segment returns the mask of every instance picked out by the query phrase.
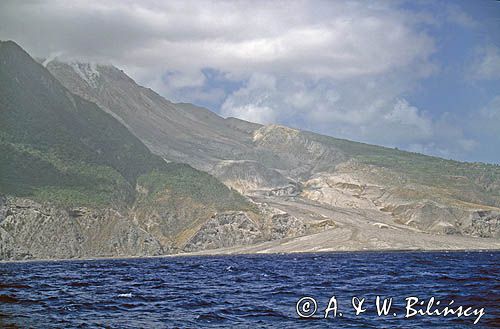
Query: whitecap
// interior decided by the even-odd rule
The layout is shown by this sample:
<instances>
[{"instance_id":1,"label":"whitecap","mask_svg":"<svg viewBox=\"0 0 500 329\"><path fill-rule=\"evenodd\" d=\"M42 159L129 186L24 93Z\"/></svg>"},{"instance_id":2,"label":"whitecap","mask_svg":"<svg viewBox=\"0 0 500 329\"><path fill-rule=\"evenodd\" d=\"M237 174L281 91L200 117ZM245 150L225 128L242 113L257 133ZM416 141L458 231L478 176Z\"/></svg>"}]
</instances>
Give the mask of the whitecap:
<instances>
[{"instance_id":1,"label":"whitecap","mask_svg":"<svg viewBox=\"0 0 500 329\"><path fill-rule=\"evenodd\" d=\"M122 294L118 294L118 297L129 298L131 298L133 296L132 293L124 293Z\"/></svg>"}]
</instances>

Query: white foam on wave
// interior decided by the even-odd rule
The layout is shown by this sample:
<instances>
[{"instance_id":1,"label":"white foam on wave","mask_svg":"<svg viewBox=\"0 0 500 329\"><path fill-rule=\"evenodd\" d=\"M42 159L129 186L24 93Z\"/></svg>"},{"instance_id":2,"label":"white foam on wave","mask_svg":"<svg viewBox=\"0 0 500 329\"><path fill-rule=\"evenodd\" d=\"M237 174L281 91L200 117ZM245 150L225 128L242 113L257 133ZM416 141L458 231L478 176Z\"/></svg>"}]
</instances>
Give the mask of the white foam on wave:
<instances>
[{"instance_id":1,"label":"white foam on wave","mask_svg":"<svg viewBox=\"0 0 500 329\"><path fill-rule=\"evenodd\" d=\"M118 294L118 297L129 298L131 298L133 296L132 293L124 293L122 294Z\"/></svg>"}]
</instances>

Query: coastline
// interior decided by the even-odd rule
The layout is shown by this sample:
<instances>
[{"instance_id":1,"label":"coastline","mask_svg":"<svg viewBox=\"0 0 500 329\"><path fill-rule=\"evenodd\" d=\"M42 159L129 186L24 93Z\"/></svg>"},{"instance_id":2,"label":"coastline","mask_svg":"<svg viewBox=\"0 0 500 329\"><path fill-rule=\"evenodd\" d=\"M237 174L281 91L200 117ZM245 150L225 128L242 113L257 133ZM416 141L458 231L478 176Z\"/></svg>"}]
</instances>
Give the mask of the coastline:
<instances>
[{"instance_id":1,"label":"coastline","mask_svg":"<svg viewBox=\"0 0 500 329\"><path fill-rule=\"evenodd\" d=\"M35 259L13 260L0 260L0 264L15 263L34 263L83 261L119 260L130 260L145 259L168 258L195 257L214 257L233 256L286 255L322 254L343 254L388 253L420 253L424 254L429 253L486 253L491 252L496 253L500 253L500 248L492 249L465 249L372 249L325 251L302 251L280 252L236 252L232 253L222 252L226 249L215 249L203 251L184 253L147 256L114 256L71 258L57 258Z\"/></svg>"}]
</instances>

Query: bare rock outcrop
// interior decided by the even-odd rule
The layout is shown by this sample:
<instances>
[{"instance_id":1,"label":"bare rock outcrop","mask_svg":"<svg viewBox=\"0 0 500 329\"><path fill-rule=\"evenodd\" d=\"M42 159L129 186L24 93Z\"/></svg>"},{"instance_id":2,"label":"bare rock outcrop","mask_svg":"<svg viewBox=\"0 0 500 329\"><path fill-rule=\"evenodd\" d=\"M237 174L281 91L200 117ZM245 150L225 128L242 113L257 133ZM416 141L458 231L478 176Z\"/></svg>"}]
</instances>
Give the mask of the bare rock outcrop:
<instances>
[{"instance_id":1,"label":"bare rock outcrop","mask_svg":"<svg viewBox=\"0 0 500 329\"><path fill-rule=\"evenodd\" d=\"M267 196L290 197L297 196L300 194L301 190L300 184L291 184L281 187L274 188L266 192Z\"/></svg>"},{"instance_id":2,"label":"bare rock outcrop","mask_svg":"<svg viewBox=\"0 0 500 329\"><path fill-rule=\"evenodd\" d=\"M207 221L193 237L189 240L184 248L185 251L193 251L213 249L252 244L258 242L262 237L262 232L258 224L243 212L229 212L215 215Z\"/></svg>"},{"instance_id":3,"label":"bare rock outcrop","mask_svg":"<svg viewBox=\"0 0 500 329\"><path fill-rule=\"evenodd\" d=\"M377 184L372 180L366 178L363 173L351 173L341 172L332 174L323 173L315 175L309 180L304 183L301 196L307 199L330 205L335 207L349 209L359 209L389 213L396 223L400 223L428 233L441 234L469 235L482 237L499 238L499 219L500 209L478 209L473 205L444 197L436 198L429 189L415 185L408 185L405 189Z\"/></svg>"},{"instance_id":4,"label":"bare rock outcrop","mask_svg":"<svg viewBox=\"0 0 500 329\"><path fill-rule=\"evenodd\" d=\"M343 174L332 174L322 173L313 176L312 178L305 182L302 194L301 195L306 198L315 201L339 207L347 208L376 209L376 205L373 203L372 199L381 193L380 187L361 181L349 175Z\"/></svg>"},{"instance_id":5,"label":"bare rock outcrop","mask_svg":"<svg viewBox=\"0 0 500 329\"><path fill-rule=\"evenodd\" d=\"M402 222L407 225L415 227L427 232L442 234L456 234L476 236L480 237L497 238L500 236L500 212L489 210L471 210L437 203L429 200L413 203L384 208L387 211L391 211L398 221Z\"/></svg>"},{"instance_id":6,"label":"bare rock outcrop","mask_svg":"<svg viewBox=\"0 0 500 329\"><path fill-rule=\"evenodd\" d=\"M482 210L484 211L475 211L471 213L465 223L470 224L465 226L464 230L467 234L469 232L474 235L482 237L489 237L500 238L500 211Z\"/></svg>"},{"instance_id":7,"label":"bare rock outcrop","mask_svg":"<svg viewBox=\"0 0 500 329\"><path fill-rule=\"evenodd\" d=\"M307 222L288 213L272 207L266 204L258 204L259 209L262 216L257 220L243 212L227 212L214 215L192 236L183 249L185 251L197 251L230 247L251 245L260 242L293 238L334 228L335 224L330 221L321 221Z\"/></svg>"},{"instance_id":8,"label":"bare rock outcrop","mask_svg":"<svg viewBox=\"0 0 500 329\"><path fill-rule=\"evenodd\" d=\"M263 166L260 162L245 160L227 160L221 162L215 166L211 173L219 179L225 184L233 188L242 193L255 190L268 189L272 189L278 187L289 185L290 180L277 171Z\"/></svg>"},{"instance_id":9,"label":"bare rock outcrop","mask_svg":"<svg viewBox=\"0 0 500 329\"><path fill-rule=\"evenodd\" d=\"M230 211L217 213L205 220L200 217L201 224L188 229L180 227L175 230L178 219L172 209L152 208L147 212L140 208L119 211L114 209L93 209L85 207L76 207L64 209L51 205L43 204L27 199L10 197L0 197L0 260L81 258L98 257L142 256L170 254L182 251L195 251L249 245L260 242L300 236L312 231L309 225L285 212L263 205L259 205L259 215L252 212ZM185 215L194 216L193 212Z\"/></svg>"},{"instance_id":10,"label":"bare rock outcrop","mask_svg":"<svg viewBox=\"0 0 500 329\"><path fill-rule=\"evenodd\" d=\"M28 199L9 197L4 197L0 212L4 218L0 221L0 259L33 259L66 258L154 255L163 253L161 245L146 231L142 230L125 216L117 211L109 209L101 210L83 208L67 209L62 209L48 205L43 205Z\"/></svg>"},{"instance_id":11,"label":"bare rock outcrop","mask_svg":"<svg viewBox=\"0 0 500 329\"><path fill-rule=\"evenodd\" d=\"M331 170L344 159L343 153L339 150L333 147L329 147L320 142L309 138L299 130L277 125L268 125L253 132L253 140L258 150L272 152L273 158L264 160L268 165L281 170L287 173L287 175L297 180L309 176L312 172L327 171Z\"/></svg>"}]
</instances>

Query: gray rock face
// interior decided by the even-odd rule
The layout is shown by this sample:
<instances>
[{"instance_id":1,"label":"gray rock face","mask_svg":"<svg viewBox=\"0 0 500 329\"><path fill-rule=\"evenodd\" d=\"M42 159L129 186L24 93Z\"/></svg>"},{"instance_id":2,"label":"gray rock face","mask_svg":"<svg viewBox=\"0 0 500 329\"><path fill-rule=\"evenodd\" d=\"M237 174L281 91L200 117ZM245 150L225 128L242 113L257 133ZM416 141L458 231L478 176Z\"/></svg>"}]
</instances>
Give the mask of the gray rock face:
<instances>
[{"instance_id":1,"label":"gray rock face","mask_svg":"<svg viewBox=\"0 0 500 329\"><path fill-rule=\"evenodd\" d=\"M7 197L3 199L6 216L0 223L0 259L35 259L58 258L103 257L121 256L158 255L164 253L161 245L148 233L137 226L125 216L116 211L110 210L94 210L83 208L65 210L42 205L27 199Z\"/></svg>"},{"instance_id":2,"label":"gray rock face","mask_svg":"<svg viewBox=\"0 0 500 329\"><path fill-rule=\"evenodd\" d=\"M464 229L465 233L482 237L489 237L500 238L500 211L474 211L469 216L469 220L465 222L468 224Z\"/></svg>"},{"instance_id":3,"label":"gray rock face","mask_svg":"<svg viewBox=\"0 0 500 329\"><path fill-rule=\"evenodd\" d=\"M278 212L270 207L261 205L262 212L265 216L260 222L253 219L246 214L241 212L232 212L217 214L207 221L187 243L182 250L188 252L240 246L251 245L259 242L277 240L301 236L311 232L311 226L285 212Z\"/></svg>"},{"instance_id":4,"label":"gray rock face","mask_svg":"<svg viewBox=\"0 0 500 329\"><path fill-rule=\"evenodd\" d=\"M396 188L387 182L370 180L361 171L354 174L337 172L336 174L330 174L324 173L314 176L304 184L302 196L312 200L347 209L363 209L382 212L391 214L395 222L404 224L422 231L437 234L462 235L468 235L492 238L498 238L498 211L492 210L479 210L460 203L453 199L440 198L428 199L433 196L422 187L417 186L400 189Z\"/></svg>"},{"instance_id":5,"label":"gray rock face","mask_svg":"<svg viewBox=\"0 0 500 329\"><path fill-rule=\"evenodd\" d=\"M206 220L202 220L200 227L191 229L172 225L165 221L165 215L161 216L162 209L144 213L136 209L120 211L109 209L93 209L82 207L63 209L38 203L28 199L9 197L1 197L0 213L3 217L0 223L0 260L47 259L162 255L184 251L195 251L249 245L259 242L300 236L310 232L310 226L298 219L284 212L279 212L272 208L260 205L262 217L243 212L226 212L216 214ZM182 236L188 236L184 243Z\"/></svg>"},{"instance_id":6,"label":"gray rock face","mask_svg":"<svg viewBox=\"0 0 500 329\"><path fill-rule=\"evenodd\" d=\"M7 207L7 200L5 196L0 196L0 224L5 219L7 212L8 208Z\"/></svg>"},{"instance_id":7,"label":"gray rock face","mask_svg":"<svg viewBox=\"0 0 500 329\"><path fill-rule=\"evenodd\" d=\"M192 251L205 250L244 245L252 244L258 242L262 237L262 232L256 223L252 220L244 213L226 213L215 215L204 224L200 229L188 242L184 248L185 251Z\"/></svg>"},{"instance_id":8,"label":"gray rock face","mask_svg":"<svg viewBox=\"0 0 500 329\"><path fill-rule=\"evenodd\" d=\"M313 173L328 170L334 170L335 165L345 160L344 154L337 148L325 144L308 137L299 130L277 125L271 125L260 128L253 133L253 140L258 150L262 150L266 152L271 152L278 161L268 161L268 164L287 173L287 176L300 180L310 176Z\"/></svg>"},{"instance_id":9,"label":"gray rock face","mask_svg":"<svg viewBox=\"0 0 500 329\"><path fill-rule=\"evenodd\" d=\"M407 225L415 227L427 232L443 234L465 234L469 233L476 234L475 230L472 226L472 221L470 217L474 213L459 208L447 206L427 200L421 202L398 205L392 209L392 213L397 220Z\"/></svg>"},{"instance_id":10,"label":"gray rock face","mask_svg":"<svg viewBox=\"0 0 500 329\"><path fill-rule=\"evenodd\" d=\"M12 235L8 232L2 227L0 225L0 260L11 260L28 259L33 258L32 254L25 248L21 245L16 242Z\"/></svg>"},{"instance_id":11,"label":"gray rock face","mask_svg":"<svg viewBox=\"0 0 500 329\"><path fill-rule=\"evenodd\" d=\"M269 196L297 196L299 195L301 191L299 186L296 185L298 184L291 184L286 186L270 189L266 194Z\"/></svg>"},{"instance_id":12,"label":"gray rock face","mask_svg":"<svg viewBox=\"0 0 500 329\"><path fill-rule=\"evenodd\" d=\"M468 235L487 238L498 238L500 235L500 212L496 211L480 210L469 210L438 203L431 201L425 201L421 202L413 203L384 208L384 210L389 210L397 221L416 228L426 232L441 234L451 234Z\"/></svg>"},{"instance_id":13,"label":"gray rock face","mask_svg":"<svg viewBox=\"0 0 500 329\"><path fill-rule=\"evenodd\" d=\"M268 229L268 240L275 240L287 238L291 237L295 237L303 235L307 233L309 228L307 224L300 220L296 218L285 213L286 214L276 214L271 216L269 225L267 225Z\"/></svg>"},{"instance_id":14,"label":"gray rock face","mask_svg":"<svg viewBox=\"0 0 500 329\"><path fill-rule=\"evenodd\" d=\"M462 208L445 205L430 201L423 201L425 202L412 203L404 205L399 205L392 210L392 214L396 217L396 221L398 221L426 232L441 234L470 235L476 237L489 238L500 238L500 212L488 210L467 210Z\"/></svg>"}]
</instances>

